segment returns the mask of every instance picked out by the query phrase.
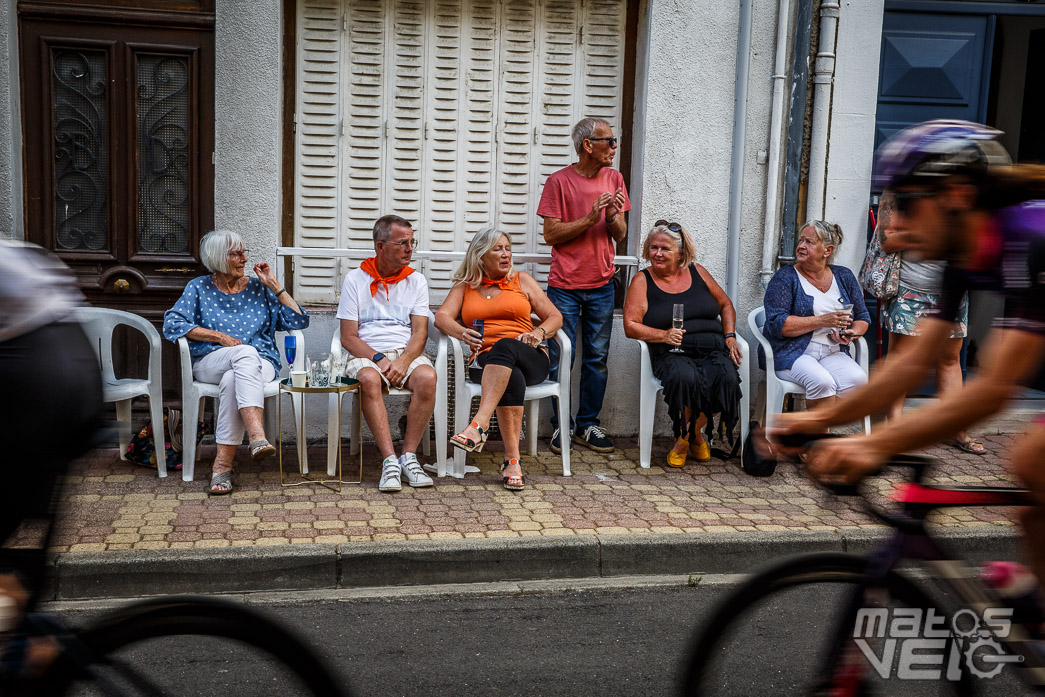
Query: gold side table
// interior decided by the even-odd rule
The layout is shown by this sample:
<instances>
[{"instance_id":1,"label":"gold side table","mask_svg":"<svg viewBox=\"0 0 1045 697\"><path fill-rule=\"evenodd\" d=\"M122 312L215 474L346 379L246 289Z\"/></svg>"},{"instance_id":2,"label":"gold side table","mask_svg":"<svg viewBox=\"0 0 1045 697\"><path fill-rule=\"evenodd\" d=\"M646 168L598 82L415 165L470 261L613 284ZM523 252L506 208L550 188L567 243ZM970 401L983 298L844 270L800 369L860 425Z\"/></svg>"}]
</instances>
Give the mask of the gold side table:
<instances>
[{"instance_id":1,"label":"gold side table","mask_svg":"<svg viewBox=\"0 0 1045 697\"><path fill-rule=\"evenodd\" d=\"M362 480L362 448L360 448L358 459L358 478L354 481L344 481L342 475L342 446L340 442L342 423L342 397L345 392L359 391L359 381L348 378L341 378L327 387L297 387L292 385L289 378L279 381L280 397L278 407L278 442L280 477L281 485L286 487L307 484L320 484L334 491L341 492L342 484L360 484ZM302 395L302 413L303 411L303 396L309 394L337 394L337 434L328 434L328 440L332 435L338 439L337 456L337 479L321 479L311 478L301 471L306 463L299 463L299 481L285 481L283 463L282 395L298 393ZM305 421L303 413L297 435L299 443L305 442ZM307 461L307 447L302 449ZM328 471L327 476L334 474ZM338 484L336 489L331 485Z\"/></svg>"}]
</instances>

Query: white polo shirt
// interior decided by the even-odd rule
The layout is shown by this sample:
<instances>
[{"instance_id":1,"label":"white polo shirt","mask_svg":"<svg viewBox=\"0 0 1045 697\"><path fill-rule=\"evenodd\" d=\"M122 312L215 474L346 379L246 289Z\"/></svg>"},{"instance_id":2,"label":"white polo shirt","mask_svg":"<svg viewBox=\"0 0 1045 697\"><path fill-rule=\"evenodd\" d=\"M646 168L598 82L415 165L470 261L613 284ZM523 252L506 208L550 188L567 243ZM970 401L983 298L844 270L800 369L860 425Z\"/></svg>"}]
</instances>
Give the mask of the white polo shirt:
<instances>
[{"instance_id":1,"label":"white polo shirt","mask_svg":"<svg viewBox=\"0 0 1045 697\"><path fill-rule=\"evenodd\" d=\"M374 279L358 267L346 274L343 284L337 314L338 319L358 321L358 336L376 351L381 352L405 348L411 336L411 316L429 316L429 293L427 281L421 273L416 271L397 283L389 285L389 291L387 295L383 283L372 296L370 286Z\"/></svg>"}]
</instances>

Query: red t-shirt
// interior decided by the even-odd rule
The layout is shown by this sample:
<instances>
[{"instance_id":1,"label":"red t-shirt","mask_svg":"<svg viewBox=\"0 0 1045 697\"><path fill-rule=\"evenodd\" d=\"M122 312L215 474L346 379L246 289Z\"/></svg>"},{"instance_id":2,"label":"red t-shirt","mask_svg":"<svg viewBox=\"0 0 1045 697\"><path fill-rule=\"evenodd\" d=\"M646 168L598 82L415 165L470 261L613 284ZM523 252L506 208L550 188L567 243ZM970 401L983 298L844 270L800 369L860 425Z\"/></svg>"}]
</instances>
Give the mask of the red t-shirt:
<instances>
[{"instance_id":1,"label":"red t-shirt","mask_svg":"<svg viewBox=\"0 0 1045 697\"><path fill-rule=\"evenodd\" d=\"M604 212L598 222L571 240L552 246L552 261L548 281L548 286L570 290L588 289L602 287L611 281L614 271L613 261L615 244L608 230ZM603 193L613 194L618 188L625 189L625 203L622 212L632 210L621 172L608 167L602 167L594 178L588 178L579 174L570 165L548 176L537 211L538 216L554 218L567 222L575 221L589 214L596 199Z\"/></svg>"}]
</instances>

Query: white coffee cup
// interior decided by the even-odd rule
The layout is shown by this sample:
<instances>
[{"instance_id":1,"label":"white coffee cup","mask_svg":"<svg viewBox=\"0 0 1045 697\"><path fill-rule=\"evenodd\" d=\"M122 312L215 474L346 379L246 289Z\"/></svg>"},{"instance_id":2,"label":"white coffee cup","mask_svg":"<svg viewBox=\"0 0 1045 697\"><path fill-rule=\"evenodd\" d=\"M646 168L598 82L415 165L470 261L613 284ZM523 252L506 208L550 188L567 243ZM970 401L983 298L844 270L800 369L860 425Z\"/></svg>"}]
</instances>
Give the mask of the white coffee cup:
<instances>
[{"instance_id":1,"label":"white coffee cup","mask_svg":"<svg viewBox=\"0 0 1045 697\"><path fill-rule=\"evenodd\" d=\"M306 386L306 371L302 370L295 370L291 372L291 380L292 386L301 388Z\"/></svg>"}]
</instances>

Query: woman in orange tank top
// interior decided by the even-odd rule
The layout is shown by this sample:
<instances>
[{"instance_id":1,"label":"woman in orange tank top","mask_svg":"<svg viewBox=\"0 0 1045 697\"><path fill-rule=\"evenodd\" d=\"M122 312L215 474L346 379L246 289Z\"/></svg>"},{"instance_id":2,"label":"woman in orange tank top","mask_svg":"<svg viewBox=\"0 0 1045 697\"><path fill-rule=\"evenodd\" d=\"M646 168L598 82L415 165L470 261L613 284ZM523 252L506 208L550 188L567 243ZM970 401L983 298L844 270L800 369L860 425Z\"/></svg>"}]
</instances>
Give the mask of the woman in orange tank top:
<instances>
[{"instance_id":1,"label":"woman in orange tank top","mask_svg":"<svg viewBox=\"0 0 1045 697\"><path fill-rule=\"evenodd\" d=\"M493 228L478 232L469 245L465 258L452 279L456 282L435 317L436 326L443 332L464 342L472 349L474 358L469 371L469 379L482 385L480 406L470 425L450 440L451 444L466 451L480 451L485 445L489 423L495 411L505 447L505 460L501 467L504 488L511 490L523 490L525 483L520 463L520 441L525 387L547 380L549 369L548 353L540 344L561 329L562 317L534 279L527 273L513 270L509 237ZM482 334L471 327L476 320L483 320ZM530 315L535 313L541 322L535 328Z\"/></svg>"}]
</instances>

